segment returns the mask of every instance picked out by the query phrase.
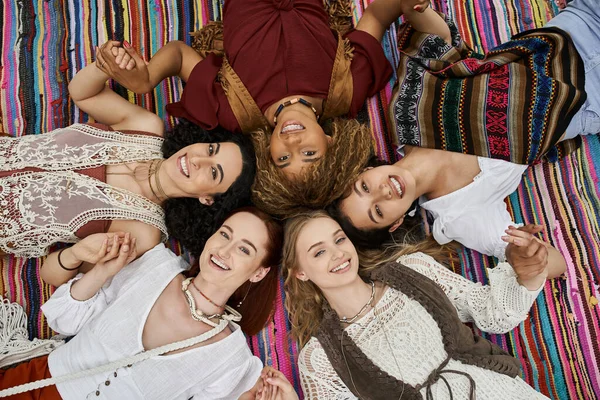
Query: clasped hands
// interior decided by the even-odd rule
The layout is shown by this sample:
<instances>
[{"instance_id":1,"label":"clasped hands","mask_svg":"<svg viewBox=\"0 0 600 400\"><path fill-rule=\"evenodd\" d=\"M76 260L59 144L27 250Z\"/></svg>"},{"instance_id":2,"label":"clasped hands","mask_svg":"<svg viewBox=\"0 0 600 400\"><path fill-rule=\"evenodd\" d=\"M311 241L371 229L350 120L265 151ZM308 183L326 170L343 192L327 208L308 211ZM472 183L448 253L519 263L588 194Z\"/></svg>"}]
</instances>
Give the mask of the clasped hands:
<instances>
[{"instance_id":1,"label":"clasped hands","mask_svg":"<svg viewBox=\"0 0 600 400\"><path fill-rule=\"evenodd\" d=\"M542 226L533 224L530 224L519 228L511 226L505 231L507 235L502 237L502 240L508 243L505 253L507 260L512 267L516 274L518 282L529 290L537 290L545 281L548 275L548 246L534 235L542 231Z\"/></svg>"},{"instance_id":2,"label":"clasped hands","mask_svg":"<svg viewBox=\"0 0 600 400\"><path fill-rule=\"evenodd\" d=\"M79 260L94 265L95 272L100 272L107 277L112 277L122 269L126 265L132 261L137 257L136 238L132 238L130 233L119 232L113 233L99 233L88 236L72 246L71 251L72 256Z\"/></svg>"}]
</instances>

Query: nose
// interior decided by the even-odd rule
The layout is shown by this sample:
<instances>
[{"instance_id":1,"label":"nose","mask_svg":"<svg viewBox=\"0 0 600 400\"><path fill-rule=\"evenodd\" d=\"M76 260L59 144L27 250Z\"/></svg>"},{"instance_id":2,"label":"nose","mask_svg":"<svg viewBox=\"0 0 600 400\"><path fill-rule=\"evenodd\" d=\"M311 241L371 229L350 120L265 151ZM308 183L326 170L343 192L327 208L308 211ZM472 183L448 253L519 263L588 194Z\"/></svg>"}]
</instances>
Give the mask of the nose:
<instances>
[{"instance_id":1,"label":"nose","mask_svg":"<svg viewBox=\"0 0 600 400\"><path fill-rule=\"evenodd\" d=\"M391 199L393 195L391 187L386 183L382 183L380 186L380 198L383 199L387 200Z\"/></svg>"},{"instance_id":2,"label":"nose","mask_svg":"<svg viewBox=\"0 0 600 400\"><path fill-rule=\"evenodd\" d=\"M206 161L206 157L203 156L198 154L193 154L195 155L188 155L189 162L190 164L190 168L197 170L201 169L203 165Z\"/></svg>"},{"instance_id":3,"label":"nose","mask_svg":"<svg viewBox=\"0 0 600 400\"><path fill-rule=\"evenodd\" d=\"M223 259L224 260L228 259L230 256L230 246L231 245L227 244L218 249L217 253L219 257Z\"/></svg>"},{"instance_id":4,"label":"nose","mask_svg":"<svg viewBox=\"0 0 600 400\"><path fill-rule=\"evenodd\" d=\"M293 133L289 134L285 134L281 135L281 137L286 143L291 144L297 145L301 143L302 141L302 135L298 134L294 134Z\"/></svg>"},{"instance_id":5,"label":"nose","mask_svg":"<svg viewBox=\"0 0 600 400\"><path fill-rule=\"evenodd\" d=\"M338 260L342 258L344 254L340 249L336 249L332 254L332 260Z\"/></svg>"}]
</instances>

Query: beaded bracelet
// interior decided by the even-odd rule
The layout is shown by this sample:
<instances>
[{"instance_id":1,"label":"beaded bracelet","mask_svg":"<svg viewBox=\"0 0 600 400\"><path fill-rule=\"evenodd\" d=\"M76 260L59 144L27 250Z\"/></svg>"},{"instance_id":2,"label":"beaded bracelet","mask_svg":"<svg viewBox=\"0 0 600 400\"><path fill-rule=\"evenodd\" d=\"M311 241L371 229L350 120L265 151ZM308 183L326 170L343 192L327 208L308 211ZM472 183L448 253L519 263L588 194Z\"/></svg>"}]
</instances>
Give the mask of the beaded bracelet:
<instances>
[{"instance_id":1,"label":"beaded bracelet","mask_svg":"<svg viewBox=\"0 0 600 400\"><path fill-rule=\"evenodd\" d=\"M64 266L61 260L61 255L64 250L66 250L66 248L64 248L60 250L58 254L58 260L59 266L63 269L67 271L74 271L78 269L83 265L83 261L78 265L77 266L72 268L68 268Z\"/></svg>"}]
</instances>

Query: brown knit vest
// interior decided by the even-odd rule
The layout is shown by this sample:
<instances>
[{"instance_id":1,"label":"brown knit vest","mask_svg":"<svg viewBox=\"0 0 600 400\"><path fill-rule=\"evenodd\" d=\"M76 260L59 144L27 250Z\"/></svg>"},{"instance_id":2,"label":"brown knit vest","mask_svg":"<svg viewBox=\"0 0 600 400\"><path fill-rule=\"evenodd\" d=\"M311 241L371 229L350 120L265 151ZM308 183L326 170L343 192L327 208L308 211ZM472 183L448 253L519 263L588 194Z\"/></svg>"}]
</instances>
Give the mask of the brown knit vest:
<instances>
[{"instance_id":1,"label":"brown knit vest","mask_svg":"<svg viewBox=\"0 0 600 400\"><path fill-rule=\"evenodd\" d=\"M471 382L471 399L475 394L474 380L464 372L446 369L447 362L452 359L514 377L518 375L520 368L519 362L498 346L476 335L460 321L456 310L442 289L432 280L401 264L394 262L368 273L367 277L372 280L381 282L403 293L423 306L436 322L441 330L444 347L448 355L447 359L431 373L427 380L418 385L413 386L399 380L382 370L369 359L343 329L336 314L326 302L323 309L324 313L319 330L316 336L338 375L353 394L362 400L381 400L394 398L411 399L423 399L419 391L426 387L427 399L431 397L430 386L440 379L444 380L443 374L464 374Z\"/></svg>"}]
</instances>

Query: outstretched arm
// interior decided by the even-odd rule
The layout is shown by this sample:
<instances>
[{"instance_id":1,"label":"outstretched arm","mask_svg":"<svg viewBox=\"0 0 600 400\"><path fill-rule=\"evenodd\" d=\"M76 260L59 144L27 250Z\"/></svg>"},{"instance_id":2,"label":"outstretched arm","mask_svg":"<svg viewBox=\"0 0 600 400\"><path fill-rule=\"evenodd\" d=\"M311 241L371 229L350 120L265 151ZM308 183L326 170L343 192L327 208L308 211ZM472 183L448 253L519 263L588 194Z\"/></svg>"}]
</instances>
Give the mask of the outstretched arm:
<instances>
[{"instance_id":1,"label":"outstretched arm","mask_svg":"<svg viewBox=\"0 0 600 400\"><path fill-rule=\"evenodd\" d=\"M115 56L111 46L119 46L120 42L113 41L98 54L99 65L102 71L128 89L136 93L147 93L153 90L163 79L173 76L177 76L183 80L187 81L193 69L203 58L191 47L181 41L171 41L164 46L147 62L141 58L134 48L127 42L123 42L123 48L135 63L133 64L124 63L121 57Z\"/></svg>"},{"instance_id":2,"label":"outstretched arm","mask_svg":"<svg viewBox=\"0 0 600 400\"><path fill-rule=\"evenodd\" d=\"M383 35L390 25L403 14L409 23L418 31L426 33L435 34L443 38L447 43L451 43L451 38L449 28L443 19L434 11L429 6L430 0L376 0L367 7L356 28L370 34L379 41L382 39Z\"/></svg>"},{"instance_id":3,"label":"outstretched arm","mask_svg":"<svg viewBox=\"0 0 600 400\"><path fill-rule=\"evenodd\" d=\"M117 130L139 130L157 134L162 136L164 129L164 123L158 116L147 110L126 100L107 87L106 83L109 78L99 67L100 60L88 65L78 72L69 84L69 92L70 96L77 106L97 121L108 125ZM104 44L103 48L108 46Z\"/></svg>"}]
</instances>

